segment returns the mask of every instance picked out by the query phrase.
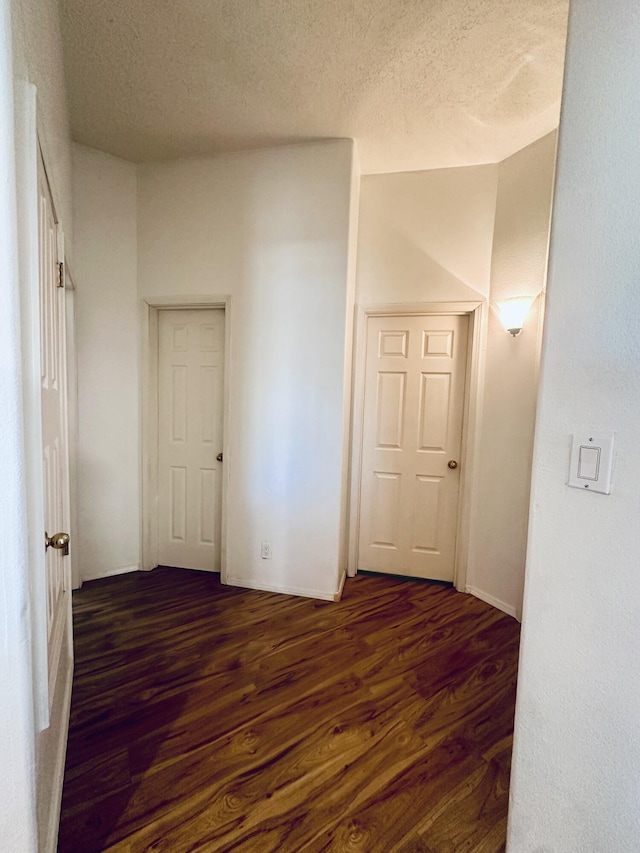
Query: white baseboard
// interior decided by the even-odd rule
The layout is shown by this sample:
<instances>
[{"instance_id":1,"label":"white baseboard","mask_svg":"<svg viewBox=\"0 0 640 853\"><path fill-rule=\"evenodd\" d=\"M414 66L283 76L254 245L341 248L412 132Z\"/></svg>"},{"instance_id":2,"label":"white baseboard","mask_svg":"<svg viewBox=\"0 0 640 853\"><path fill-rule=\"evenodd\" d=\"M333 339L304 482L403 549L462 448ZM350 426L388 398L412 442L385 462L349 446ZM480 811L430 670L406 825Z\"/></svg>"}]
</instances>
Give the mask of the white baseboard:
<instances>
[{"instance_id":1,"label":"white baseboard","mask_svg":"<svg viewBox=\"0 0 640 853\"><path fill-rule=\"evenodd\" d=\"M334 594L333 599L334 602L337 602L341 600L346 578L346 571L343 570L339 584L337 592Z\"/></svg>"},{"instance_id":2,"label":"white baseboard","mask_svg":"<svg viewBox=\"0 0 640 853\"><path fill-rule=\"evenodd\" d=\"M488 604L500 610L510 616L520 621L515 607L504 602L477 588L470 586L466 586L466 592L474 596Z\"/></svg>"},{"instance_id":3,"label":"white baseboard","mask_svg":"<svg viewBox=\"0 0 640 853\"><path fill-rule=\"evenodd\" d=\"M111 568L95 574L82 574L82 581L89 581L107 577L115 576L128 573L135 572L140 570L139 564Z\"/></svg>"},{"instance_id":4,"label":"white baseboard","mask_svg":"<svg viewBox=\"0 0 640 853\"><path fill-rule=\"evenodd\" d=\"M247 579L227 576L225 581L226 585L262 591L310 598L334 602L336 593L329 593L317 590L267 584Z\"/></svg>"}]
</instances>

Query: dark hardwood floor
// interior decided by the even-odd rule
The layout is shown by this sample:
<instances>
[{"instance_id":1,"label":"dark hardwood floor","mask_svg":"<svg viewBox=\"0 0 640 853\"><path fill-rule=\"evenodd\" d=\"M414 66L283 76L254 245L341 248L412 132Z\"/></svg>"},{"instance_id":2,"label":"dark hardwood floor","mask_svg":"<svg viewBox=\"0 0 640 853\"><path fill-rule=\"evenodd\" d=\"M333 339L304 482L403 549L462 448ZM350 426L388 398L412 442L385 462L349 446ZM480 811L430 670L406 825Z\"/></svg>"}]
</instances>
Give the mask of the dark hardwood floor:
<instances>
[{"instance_id":1,"label":"dark hardwood floor","mask_svg":"<svg viewBox=\"0 0 640 853\"><path fill-rule=\"evenodd\" d=\"M342 601L335 604L221 586L218 576L183 570L161 569L90 582L73 595L76 662L59 846L60 853L180 851L399 853L439 853L463 851L494 853L504 849L519 632L519 623L478 600L441 585L365 575L347 581Z\"/></svg>"}]
</instances>

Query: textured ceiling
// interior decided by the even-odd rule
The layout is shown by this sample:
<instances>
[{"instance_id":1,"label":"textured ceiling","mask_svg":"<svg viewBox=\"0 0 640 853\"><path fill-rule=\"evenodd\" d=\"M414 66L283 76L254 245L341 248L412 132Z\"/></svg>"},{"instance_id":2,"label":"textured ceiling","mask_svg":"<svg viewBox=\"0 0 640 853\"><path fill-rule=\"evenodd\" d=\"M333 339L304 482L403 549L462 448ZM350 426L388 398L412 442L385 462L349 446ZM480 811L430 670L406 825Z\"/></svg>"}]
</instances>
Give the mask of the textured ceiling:
<instances>
[{"instance_id":1,"label":"textured ceiling","mask_svg":"<svg viewBox=\"0 0 640 853\"><path fill-rule=\"evenodd\" d=\"M67 77L74 138L84 144L136 162L198 156L326 138L355 137L364 173L437 168L499 161L553 129L558 121L569 0L60 0Z\"/></svg>"}]
</instances>

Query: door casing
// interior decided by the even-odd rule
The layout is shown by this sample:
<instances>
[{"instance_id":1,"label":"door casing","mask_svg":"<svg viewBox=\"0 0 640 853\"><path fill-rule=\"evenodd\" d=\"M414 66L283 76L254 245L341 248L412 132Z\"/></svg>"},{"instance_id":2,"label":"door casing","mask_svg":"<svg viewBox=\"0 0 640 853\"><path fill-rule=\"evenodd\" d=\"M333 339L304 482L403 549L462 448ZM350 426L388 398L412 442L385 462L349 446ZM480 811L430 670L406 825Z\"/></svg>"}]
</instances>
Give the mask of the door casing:
<instances>
[{"instance_id":1,"label":"door casing","mask_svg":"<svg viewBox=\"0 0 640 853\"><path fill-rule=\"evenodd\" d=\"M159 550L157 497L158 491L158 340L159 311L163 309L205 309L218 308L224 310L225 350L223 401L223 452L221 526L221 582L226 584L227 562L226 504L229 474L228 431L231 372L231 299L230 295L194 296L175 295L177 296L145 297L141 305L142 381L141 421L142 443L141 451L142 467L141 473L142 523L141 540L142 544L141 569L147 571L157 567Z\"/></svg>"},{"instance_id":2,"label":"door casing","mask_svg":"<svg viewBox=\"0 0 640 853\"><path fill-rule=\"evenodd\" d=\"M471 496L479 435L482 381L484 374L484 342L486 338L487 311L485 302L401 303L357 306L355 319L354 378L348 550L348 577L354 577L357 571L361 492L367 326L369 317L390 317L459 314L469 315L469 331L462 434L461 471L454 568L454 586L461 591L466 591L467 568L471 511Z\"/></svg>"}]
</instances>

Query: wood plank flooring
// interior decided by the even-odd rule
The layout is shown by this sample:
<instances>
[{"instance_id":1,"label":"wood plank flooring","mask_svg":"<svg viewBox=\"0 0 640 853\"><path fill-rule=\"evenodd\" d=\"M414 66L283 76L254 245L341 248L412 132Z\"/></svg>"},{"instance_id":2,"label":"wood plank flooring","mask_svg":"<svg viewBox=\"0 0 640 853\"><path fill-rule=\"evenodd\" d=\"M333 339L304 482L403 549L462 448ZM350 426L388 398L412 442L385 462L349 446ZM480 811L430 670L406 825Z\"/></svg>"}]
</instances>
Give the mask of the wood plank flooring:
<instances>
[{"instance_id":1,"label":"wood plank flooring","mask_svg":"<svg viewBox=\"0 0 640 853\"><path fill-rule=\"evenodd\" d=\"M347 582L341 603L329 603L221 586L218 576L162 568L88 583L73 596L76 662L59 844L59 853L142 853L148 851L219 853L320 853L326 851L349 853L493 853L504 850L519 633L518 622L472 597L437 584L362 574Z\"/></svg>"}]
</instances>

